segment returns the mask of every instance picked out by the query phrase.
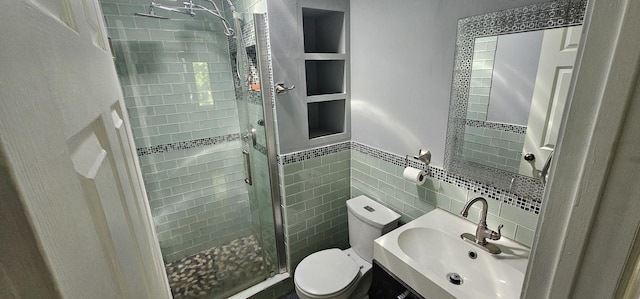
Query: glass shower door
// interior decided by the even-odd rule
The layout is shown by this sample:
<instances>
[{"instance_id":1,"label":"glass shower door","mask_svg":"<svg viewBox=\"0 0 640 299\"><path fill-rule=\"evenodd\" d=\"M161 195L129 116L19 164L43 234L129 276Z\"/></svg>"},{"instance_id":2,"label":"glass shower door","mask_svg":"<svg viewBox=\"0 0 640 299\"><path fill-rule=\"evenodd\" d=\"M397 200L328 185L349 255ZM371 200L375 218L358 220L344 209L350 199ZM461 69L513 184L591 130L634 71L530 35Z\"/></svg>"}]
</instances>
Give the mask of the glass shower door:
<instances>
[{"instance_id":1,"label":"glass shower door","mask_svg":"<svg viewBox=\"0 0 640 299\"><path fill-rule=\"evenodd\" d=\"M264 152L264 127L259 124L266 121L259 113L258 104L249 101L260 96L255 87L236 93L234 81L235 72L231 58L230 43L219 20L207 14L198 14L194 17L157 10L156 14L170 19L147 18L133 15L137 12L149 12L148 0L101 0L102 9L115 54L114 61L124 94L150 207L172 292L175 298L225 298L266 278L274 272L276 266L270 184ZM251 126L256 129L256 143L248 143L252 138L242 138ZM249 164L252 172L251 185L245 182Z\"/></svg>"},{"instance_id":2,"label":"glass shower door","mask_svg":"<svg viewBox=\"0 0 640 299\"><path fill-rule=\"evenodd\" d=\"M254 19L246 13L244 21L238 18L234 19L236 34L234 38L230 43L230 49L236 96L238 108L243 148L243 153L245 157L245 170L247 174L246 182L249 187L249 194L253 227L254 234L261 239L263 246L263 256L265 260L265 273L266 277L276 274L278 269L272 195L267 148L267 122L273 122L273 120L265 119L263 98L260 74L260 64L257 52L256 28Z\"/></svg>"}]
</instances>

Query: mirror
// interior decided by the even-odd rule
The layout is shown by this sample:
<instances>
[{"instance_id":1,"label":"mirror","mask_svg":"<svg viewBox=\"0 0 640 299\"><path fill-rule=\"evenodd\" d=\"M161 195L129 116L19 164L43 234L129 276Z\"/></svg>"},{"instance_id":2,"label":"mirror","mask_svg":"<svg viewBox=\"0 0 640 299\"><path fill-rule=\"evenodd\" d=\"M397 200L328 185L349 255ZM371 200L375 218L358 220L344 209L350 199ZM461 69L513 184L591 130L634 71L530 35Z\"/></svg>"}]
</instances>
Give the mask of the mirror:
<instances>
[{"instance_id":1,"label":"mirror","mask_svg":"<svg viewBox=\"0 0 640 299\"><path fill-rule=\"evenodd\" d=\"M555 1L466 18L459 20L455 62L445 154L445 168L450 172L515 193L524 198L539 201L542 195L543 186L540 181L540 171L554 148L558 135L558 131L579 42L586 4L586 0L571 1Z\"/></svg>"},{"instance_id":2,"label":"mirror","mask_svg":"<svg viewBox=\"0 0 640 299\"><path fill-rule=\"evenodd\" d=\"M475 38L471 69L471 76L462 157L467 161L537 178L556 143L560 121L568 92L582 27L575 26ZM530 113L533 106L536 112Z\"/></svg>"}]
</instances>

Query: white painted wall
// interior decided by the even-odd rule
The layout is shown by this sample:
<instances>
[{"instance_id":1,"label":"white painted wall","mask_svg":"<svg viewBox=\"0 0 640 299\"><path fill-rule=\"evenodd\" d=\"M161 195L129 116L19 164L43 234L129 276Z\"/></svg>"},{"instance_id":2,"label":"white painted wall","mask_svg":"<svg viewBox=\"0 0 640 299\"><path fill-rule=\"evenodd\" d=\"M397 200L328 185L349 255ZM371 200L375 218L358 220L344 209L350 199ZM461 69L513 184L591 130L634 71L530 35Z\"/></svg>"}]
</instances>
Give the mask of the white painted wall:
<instances>
[{"instance_id":1,"label":"white painted wall","mask_svg":"<svg viewBox=\"0 0 640 299\"><path fill-rule=\"evenodd\" d=\"M416 154L419 148L426 147L432 151L432 165L442 168L443 164L455 45L458 19L470 16L547 1L537 0L497 1L487 0L427 0L398 1L388 0L351 0L351 76L352 98L351 102L352 140L397 154Z\"/></svg>"}]
</instances>

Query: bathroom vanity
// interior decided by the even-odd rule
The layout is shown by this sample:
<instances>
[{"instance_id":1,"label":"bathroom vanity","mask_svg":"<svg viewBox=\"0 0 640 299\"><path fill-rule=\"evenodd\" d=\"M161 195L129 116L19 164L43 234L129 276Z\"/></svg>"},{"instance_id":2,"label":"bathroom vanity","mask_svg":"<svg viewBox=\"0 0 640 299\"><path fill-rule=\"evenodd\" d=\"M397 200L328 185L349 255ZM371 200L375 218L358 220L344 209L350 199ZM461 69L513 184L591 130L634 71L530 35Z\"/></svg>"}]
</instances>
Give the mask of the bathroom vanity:
<instances>
[{"instance_id":1,"label":"bathroom vanity","mask_svg":"<svg viewBox=\"0 0 640 299\"><path fill-rule=\"evenodd\" d=\"M369 291L369 298L391 298L395 299L399 298L406 299L423 299L425 298L418 293L399 279L388 270L381 266L380 263L374 260L372 272L372 285Z\"/></svg>"},{"instance_id":2,"label":"bathroom vanity","mask_svg":"<svg viewBox=\"0 0 640 299\"><path fill-rule=\"evenodd\" d=\"M457 216L442 210L436 209L375 240L374 247L374 259L378 269L374 271L374 281L382 279L386 282L374 283L370 293L378 298L396 298L408 289L407 298L518 298L520 294L530 251L527 247L505 238L490 242L501 249L501 254L492 254L459 237L465 233L475 233L476 225ZM386 293L384 289L388 288L397 294ZM389 276L399 281L396 283L390 282ZM490 223L490 226L497 226L497 223Z\"/></svg>"}]
</instances>

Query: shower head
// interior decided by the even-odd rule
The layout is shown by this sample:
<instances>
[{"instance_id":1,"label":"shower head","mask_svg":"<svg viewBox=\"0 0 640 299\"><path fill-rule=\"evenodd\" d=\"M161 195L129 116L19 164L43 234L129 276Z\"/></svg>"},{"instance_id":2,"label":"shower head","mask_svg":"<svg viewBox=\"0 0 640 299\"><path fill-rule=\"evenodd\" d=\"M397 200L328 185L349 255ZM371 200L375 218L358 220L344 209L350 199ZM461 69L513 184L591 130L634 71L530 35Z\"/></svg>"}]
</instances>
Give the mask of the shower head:
<instances>
[{"instance_id":1,"label":"shower head","mask_svg":"<svg viewBox=\"0 0 640 299\"><path fill-rule=\"evenodd\" d=\"M162 16L151 13L134 13L134 15L139 16L154 18L159 19L171 19L168 17Z\"/></svg>"},{"instance_id":2,"label":"shower head","mask_svg":"<svg viewBox=\"0 0 640 299\"><path fill-rule=\"evenodd\" d=\"M157 15L156 15L154 11L154 6L157 5L153 2L152 1L149 7L148 13L135 13L133 14L137 16L141 16L148 17L158 19L171 19L168 17Z\"/></svg>"},{"instance_id":3,"label":"shower head","mask_svg":"<svg viewBox=\"0 0 640 299\"><path fill-rule=\"evenodd\" d=\"M235 33L231 25L225 18L216 4L213 0L202 0L210 3L213 7L213 9L207 8L199 4L194 3L193 0L184 0L183 6L168 6L152 1L150 4L148 13L134 13L134 15L154 18L159 19L168 19L170 18L154 14L154 8L157 8L166 11L179 13L188 15L192 17L196 16L196 11L204 11L222 20L224 28L224 34L228 36L233 36ZM235 8L230 0L227 0L230 6L230 9L235 13Z\"/></svg>"}]
</instances>

